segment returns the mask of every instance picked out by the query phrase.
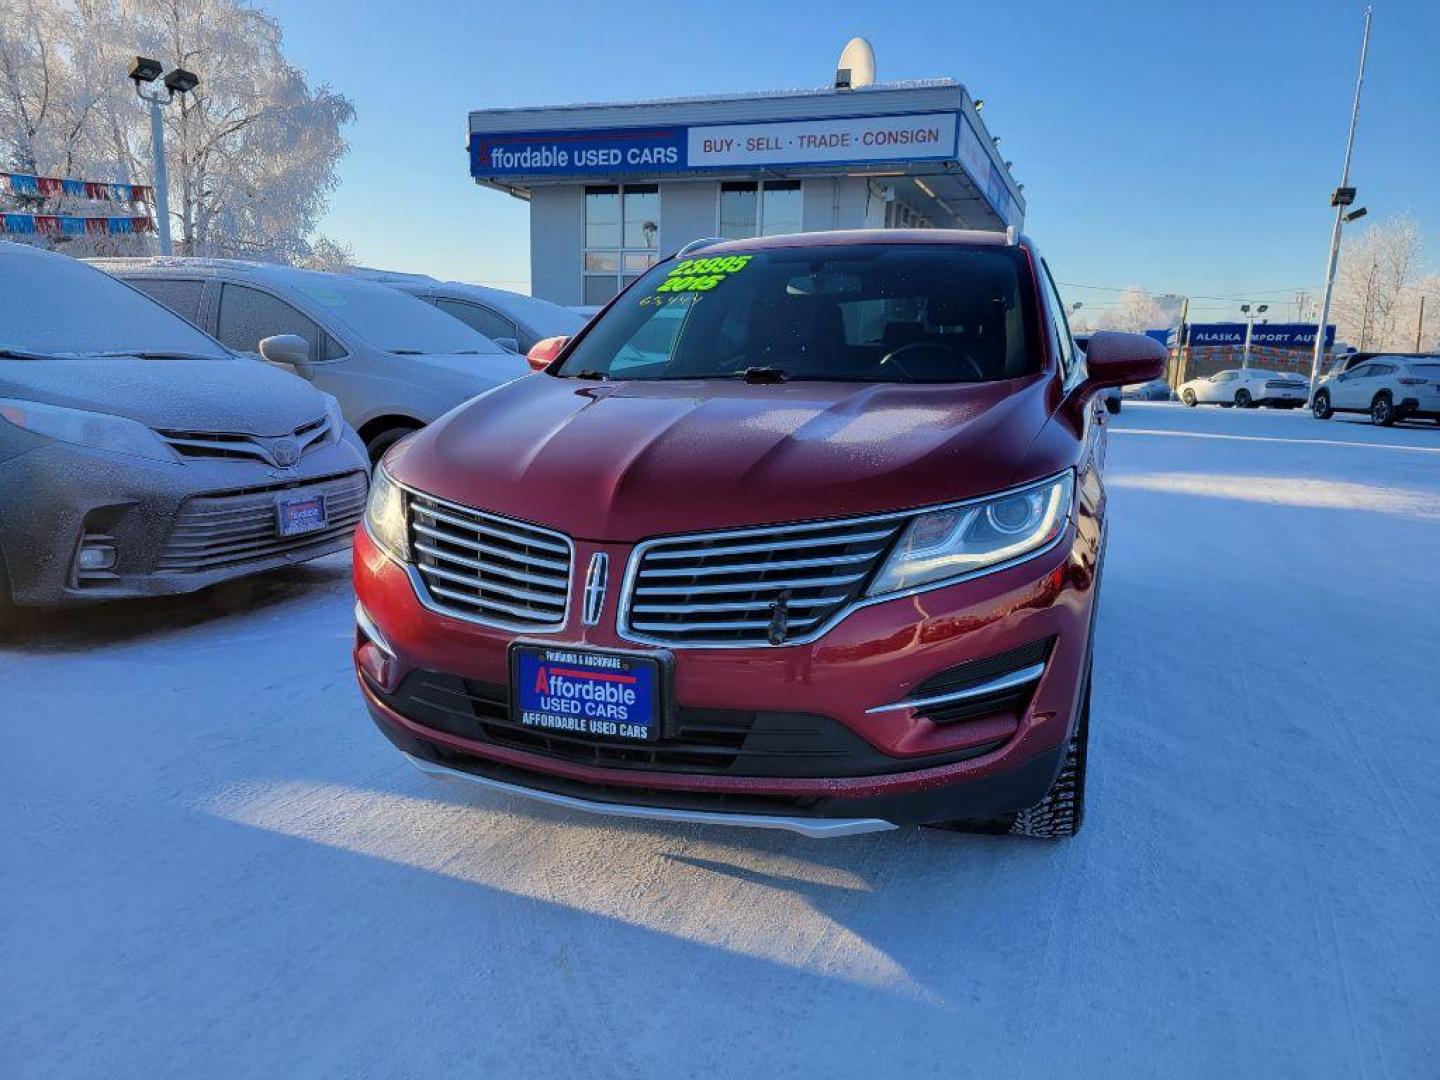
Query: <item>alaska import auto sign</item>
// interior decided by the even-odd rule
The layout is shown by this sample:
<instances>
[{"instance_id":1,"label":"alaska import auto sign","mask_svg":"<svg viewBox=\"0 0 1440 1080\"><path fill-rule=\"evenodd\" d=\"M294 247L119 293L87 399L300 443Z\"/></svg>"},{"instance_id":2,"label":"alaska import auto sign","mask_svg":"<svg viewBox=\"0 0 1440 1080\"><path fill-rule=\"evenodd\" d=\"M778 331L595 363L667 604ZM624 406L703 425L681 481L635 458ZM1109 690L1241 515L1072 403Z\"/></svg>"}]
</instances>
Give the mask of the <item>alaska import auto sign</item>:
<instances>
[{"instance_id":1,"label":"alaska import auto sign","mask_svg":"<svg viewBox=\"0 0 1440 1080\"><path fill-rule=\"evenodd\" d=\"M604 175L630 172L644 174L697 170L786 165L860 164L897 161L955 159L957 152L958 116L954 112L698 126L532 132L471 133L471 176L484 179L521 176Z\"/></svg>"}]
</instances>

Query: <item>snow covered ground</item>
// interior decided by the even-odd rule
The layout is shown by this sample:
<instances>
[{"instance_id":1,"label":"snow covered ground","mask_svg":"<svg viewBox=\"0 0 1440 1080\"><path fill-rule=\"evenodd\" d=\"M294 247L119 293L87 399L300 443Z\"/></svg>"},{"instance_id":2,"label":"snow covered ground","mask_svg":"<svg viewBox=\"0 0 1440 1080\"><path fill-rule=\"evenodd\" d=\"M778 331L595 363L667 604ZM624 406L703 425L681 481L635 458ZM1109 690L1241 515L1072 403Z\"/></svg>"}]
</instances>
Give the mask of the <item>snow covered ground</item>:
<instances>
[{"instance_id":1,"label":"snow covered ground","mask_svg":"<svg viewBox=\"0 0 1440 1080\"><path fill-rule=\"evenodd\" d=\"M916 830L836 840L596 819L424 780L371 729L349 673L350 602L343 558L269 578L244 592L42 619L26 645L0 652L0 1076L27 1077L256 1077L1119 1076L1437 1076L1440 1041L1440 428L1380 429L1308 416L1126 403L1111 437L1112 540L1097 650L1089 815L1081 837L1059 846Z\"/></svg>"}]
</instances>

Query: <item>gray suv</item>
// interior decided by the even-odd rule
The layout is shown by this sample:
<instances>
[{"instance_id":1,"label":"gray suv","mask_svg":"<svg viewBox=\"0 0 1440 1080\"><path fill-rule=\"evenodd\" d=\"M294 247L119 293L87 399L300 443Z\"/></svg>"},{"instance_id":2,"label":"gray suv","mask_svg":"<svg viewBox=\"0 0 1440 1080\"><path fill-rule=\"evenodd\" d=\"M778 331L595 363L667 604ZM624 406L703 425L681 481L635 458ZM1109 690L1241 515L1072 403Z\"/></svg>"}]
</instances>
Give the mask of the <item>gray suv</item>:
<instances>
[{"instance_id":1,"label":"gray suv","mask_svg":"<svg viewBox=\"0 0 1440 1080\"><path fill-rule=\"evenodd\" d=\"M470 398L531 372L525 360L426 303L398 291L348 275L324 273L238 260L154 257L135 259L93 259L91 264L135 286L237 352L256 354L305 378L339 400L345 415L376 460L396 441Z\"/></svg>"}]
</instances>

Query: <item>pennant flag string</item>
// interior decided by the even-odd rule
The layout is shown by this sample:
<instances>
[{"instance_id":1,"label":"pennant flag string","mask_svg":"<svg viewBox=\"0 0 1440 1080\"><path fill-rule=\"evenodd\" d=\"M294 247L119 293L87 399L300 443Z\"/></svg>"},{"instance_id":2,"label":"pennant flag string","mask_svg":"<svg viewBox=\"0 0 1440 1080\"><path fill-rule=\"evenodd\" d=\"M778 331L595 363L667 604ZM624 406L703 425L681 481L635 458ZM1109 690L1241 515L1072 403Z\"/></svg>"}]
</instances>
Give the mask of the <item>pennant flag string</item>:
<instances>
[{"instance_id":1,"label":"pennant flag string","mask_svg":"<svg viewBox=\"0 0 1440 1080\"><path fill-rule=\"evenodd\" d=\"M30 235L34 234L78 236L85 235L126 235L154 231L154 222L147 216L126 215L109 217L70 215L56 215L4 212L0 214L0 232L15 235Z\"/></svg>"},{"instance_id":2,"label":"pennant flag string","mask_svg":"<svg viewBox=\"0 0 1440 1080\"><path fill-rule=\"evenodd\" d=\"M154 192L150 186L124 183L98 182L0 171L0 190L8 189L11 194L43 198L64 195L79 198L117 202L149 202Z\"/></svg>"}]
</instances>

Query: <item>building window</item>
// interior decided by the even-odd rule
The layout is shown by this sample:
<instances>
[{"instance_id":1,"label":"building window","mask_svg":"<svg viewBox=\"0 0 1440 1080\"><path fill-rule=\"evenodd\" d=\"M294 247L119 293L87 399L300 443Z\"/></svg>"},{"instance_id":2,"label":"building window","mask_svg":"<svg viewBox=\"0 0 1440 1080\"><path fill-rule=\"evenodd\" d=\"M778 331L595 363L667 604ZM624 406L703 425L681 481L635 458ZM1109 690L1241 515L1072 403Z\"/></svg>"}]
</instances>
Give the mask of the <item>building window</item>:
<instances>
[{"instance_id":1,"label":"building window","mask_svg":"<svg viewBox=\"0 0 1440 1080\"><path fill-rule=\"evenodd\" d=\"M796 180L755 182L723 182L720 187L719 235L727 239L738 239L802 231L802 195L801 182Z\"/></svg>"},{"instance_id":2,"label":"building window","mask_svg":"<svg viewBox=\"0 0 1440 1080\"><path fill-rule=\"evenodd\" d=\"M591 186L585 187L585 233L583 303L591 305L606 303L657 261L660 224L660 197L658 184Z\"/></svg>"},{"instance_id":3,"label":"building window","mask_svg":"<svg viewBox=\"0 0 1440 1080\"><path fill-rule=\"evenodd\" d=\"M906 203L897 199L886 204L886 227L890 228L913 229L921 229L933 227L930 220L916 211Z\"/></svg>"}]
</instances>

